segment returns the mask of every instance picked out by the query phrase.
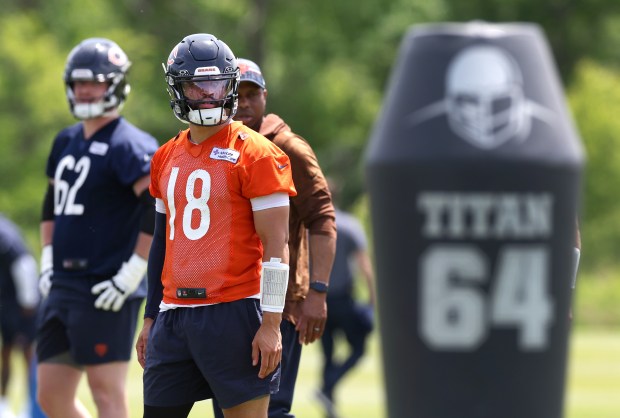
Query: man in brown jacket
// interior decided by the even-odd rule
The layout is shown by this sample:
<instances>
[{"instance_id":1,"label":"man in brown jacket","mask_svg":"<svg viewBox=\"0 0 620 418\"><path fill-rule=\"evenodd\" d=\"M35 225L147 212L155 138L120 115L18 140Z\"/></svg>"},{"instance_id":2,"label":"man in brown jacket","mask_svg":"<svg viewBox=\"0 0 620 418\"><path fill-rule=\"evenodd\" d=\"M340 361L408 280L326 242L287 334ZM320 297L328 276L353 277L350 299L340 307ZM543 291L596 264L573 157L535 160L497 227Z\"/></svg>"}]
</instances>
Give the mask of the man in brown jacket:
<instances>
[{"instance_id":1,"label":"man in brown jacket","mask_svg":"<svg viewBox=\"0 0 620 418\"><path fill-rule=\"evenodd\" d=\"M269 408L269 418L295 418L290 412L301 355L302 345L311 343L320 339L323 333L327 316L326 297L336 244L335 212L327 182L320 168L315 154L309 144L301 137L291 132L290 127L276 114L265 114L267 93L266 85L260 69L254 62L239 57L238 62L241 72L239 91L238 110L234 120L242 122L271 140L289 156L294 183L298 194L290 200L289 238L290 275L281 329L283 344L279 393L271 396ZM215 417L223 417L222 413L214 402Z\"/></svg>"}]
</instances>

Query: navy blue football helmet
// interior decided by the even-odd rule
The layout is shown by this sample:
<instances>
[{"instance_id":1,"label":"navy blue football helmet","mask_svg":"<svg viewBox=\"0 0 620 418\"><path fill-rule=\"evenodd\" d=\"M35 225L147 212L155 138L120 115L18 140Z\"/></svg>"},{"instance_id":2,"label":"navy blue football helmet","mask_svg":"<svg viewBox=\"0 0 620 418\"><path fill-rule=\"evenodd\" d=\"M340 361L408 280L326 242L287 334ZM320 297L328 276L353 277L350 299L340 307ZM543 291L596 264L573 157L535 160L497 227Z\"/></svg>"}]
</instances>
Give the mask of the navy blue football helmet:
<instances>
[{"instance_id":1,"label":"navy blue football helmet","mask_svg":"<svg viewBox=\"0 0 620 418\"><path fill-rule=\"evenodd\" d=\"M121 108L130 90L130 86L127 81L126 76L131 63L123 50L113 41L103 38L90 38L83 41L73 48L68 57L64 74L64 80L66 87L66 93L71 112L76 118L84 120L99 117L116 108ZM74 81L89 81L108 82L109 86L101 101L93 103L76 103L73 87Z\"/></svg>"},{"instance_id":2,"label":"navy blue football helmet","mask_svg":"<svg viewBox=\"0 0 620 418\"><path fill-rule=\"evenodd\" d=\"M193 34L186 37L173 48L164 67L167 89L171 99L170 103L175 116L183 122L206 126L214 126L222 124L232 119L237 112L239 79L240 74L236 58L230 48L222 41L210 34Z\"/></svg>"}]
</instances>

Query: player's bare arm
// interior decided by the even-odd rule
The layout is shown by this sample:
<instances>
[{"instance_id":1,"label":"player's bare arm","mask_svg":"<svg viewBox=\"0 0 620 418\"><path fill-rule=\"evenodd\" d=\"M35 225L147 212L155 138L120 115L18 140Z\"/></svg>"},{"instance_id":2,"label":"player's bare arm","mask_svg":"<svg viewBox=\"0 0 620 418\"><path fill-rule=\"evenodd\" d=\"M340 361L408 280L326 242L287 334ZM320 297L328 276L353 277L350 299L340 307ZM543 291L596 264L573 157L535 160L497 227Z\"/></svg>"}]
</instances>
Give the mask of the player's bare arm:
<instances>
[{"instance_id":1,"label":"player's bare arm","mask_svg":"<svg viewBox=\"0 0 620 418\"><path fill-rule=\"evenodd\" d=\"M288 226L289 206L266 209L254 212L254 221L256 230L262 242L264 252L263 263L274 258L280 259L282 263L288 264ZM264 312L263 321L252 343L252 361L255 366L260 362L259 378L264 378L274 371L281 360L282 352L282 343L280 329L282 314L277 312Z\"/></svg>"}]
</instances>

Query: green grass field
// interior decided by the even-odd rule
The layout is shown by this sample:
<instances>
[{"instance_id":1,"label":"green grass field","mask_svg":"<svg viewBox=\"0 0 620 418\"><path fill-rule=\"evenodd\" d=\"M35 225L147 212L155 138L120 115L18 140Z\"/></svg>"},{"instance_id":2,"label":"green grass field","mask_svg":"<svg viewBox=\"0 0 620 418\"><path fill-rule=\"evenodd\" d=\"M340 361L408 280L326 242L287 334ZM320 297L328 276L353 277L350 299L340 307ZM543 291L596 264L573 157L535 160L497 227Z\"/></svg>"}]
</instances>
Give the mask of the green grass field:
<instances>
[{"instance_id":1,"label":"green grass field","mask_svg":"<svg viewBox=\"0 0 620 418\"><path fill-rule=\"evenodd\" d=\"M613 329L606 331L583 331L577 330L573 335L569 368L569 375L567 397L567 418L615 418L620 417L620 368L620 330Z\"/></svg>"},{"instance_id":2,"label":"green grass field","mask_svg":"<svg viewBox=\"0 0 620 418\"><path fill-rule=\"evenodd\" d=\"M605 330L591 330L577 329L572 336L566 399L566 418L620 418L620 333L619 329ZM382 418L386 415L378 340L376 336L371 339L369 353L358 366L342 383L336 395L340 413L345 418ZM322 410L314 397L314 392L317 388L321 364L321 358L318 345L304 347L304 351L294 406L294 412L298 418L323 418ZM129 388L132 417L138 418L142 416L142 397L141 368L134 360L131 366ZM23 398L24 377L20 370L16 370L17 374L9 390L15 410ZM204 401L196 404L190 415L191 418L212 418L210 401ZM95 410L87 386L83 380L80 389L80 397L95 417ZM20 359L15 358L16 366Z\"/></svg>"}]
</instances>

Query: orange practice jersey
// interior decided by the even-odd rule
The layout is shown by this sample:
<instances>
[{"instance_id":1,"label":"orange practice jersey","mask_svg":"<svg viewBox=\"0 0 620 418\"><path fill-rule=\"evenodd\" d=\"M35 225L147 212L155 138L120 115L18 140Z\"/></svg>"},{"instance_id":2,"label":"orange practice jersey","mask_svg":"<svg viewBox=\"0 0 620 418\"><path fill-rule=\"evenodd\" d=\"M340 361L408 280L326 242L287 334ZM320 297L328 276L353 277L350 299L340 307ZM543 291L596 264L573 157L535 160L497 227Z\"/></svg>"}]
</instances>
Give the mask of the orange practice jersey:
<instances>
[{"instance_id":1,"label":"orange practice jersey","mask_svg":"<svg viewBox=\"0 0 620 418\"><path fill-rule=\"evenodd\" d=\"M258 294L260 289L260 272L263 250L259 237L255 230L250 199L279 192L294 196L296 192L293 184L289 159L280 149L263 136L237 122L233 122L199 145L191 143L188 138L189 130L184 131L161 147L152 158L150 192L156 198L163 200L167 211L166 252L162 276L164 289L163 302L173 304L205 304L232 301ZM184 288L206 288L206 299L177 298L177 290Z\"/></svg>"}]
</instances>

